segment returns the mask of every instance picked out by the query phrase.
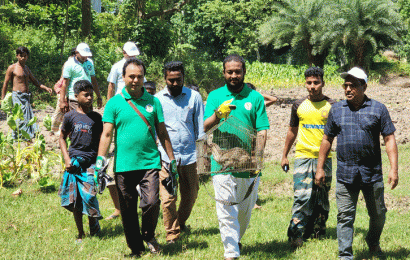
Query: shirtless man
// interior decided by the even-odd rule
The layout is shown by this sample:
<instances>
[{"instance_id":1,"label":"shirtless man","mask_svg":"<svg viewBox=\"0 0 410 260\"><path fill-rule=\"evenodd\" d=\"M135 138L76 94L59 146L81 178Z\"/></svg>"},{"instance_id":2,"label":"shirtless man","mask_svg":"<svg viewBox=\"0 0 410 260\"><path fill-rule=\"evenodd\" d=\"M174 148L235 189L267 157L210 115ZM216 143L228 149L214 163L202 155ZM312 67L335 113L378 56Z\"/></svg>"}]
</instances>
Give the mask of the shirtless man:
<instances>
[{"instance_id":1,"label":"shirtless man","mask_svg":"<svg viewBox=\"0 0 410 260\"><path fill-rule=\"evenodd\" d=\"M46 91L51 94L53 89L47 87L39 82L33 75L30 70L26 64L29 56L29 50L25 47L21 47L17 48L16 52L17 62L9 66L6 72L5 79L3 84L2 93L1 99L3 100L6 94L8 85L11 80L12 82L12 90L13 104L20 104L24 114L24 120L19 123L19 129L26 131L32 139L35 134L35 129L37 128L35 125L28 127L27 126L28 121L33 117L32 109L30 103L31 94L29 90L29 80L37 87Z\"/></svg>"}]
</instances>

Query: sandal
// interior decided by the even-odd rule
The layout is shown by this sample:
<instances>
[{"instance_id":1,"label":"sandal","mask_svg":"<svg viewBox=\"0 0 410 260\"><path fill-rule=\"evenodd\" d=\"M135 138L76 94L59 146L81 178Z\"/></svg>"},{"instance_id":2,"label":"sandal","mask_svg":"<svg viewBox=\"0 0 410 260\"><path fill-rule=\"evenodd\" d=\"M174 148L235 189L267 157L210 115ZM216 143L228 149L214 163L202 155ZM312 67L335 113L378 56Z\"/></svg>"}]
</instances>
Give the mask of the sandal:
<instances>
[{"instance_id":1,"label":"sandal","mask_svg":"<svg viewBox=\"0 0 410 260\"><path fill-rule=\"evenodd\" d=\"M112 220L117 218L121 215L115 215L113 214L108 217L104 219L106 220Z\"/></svg>"}]
</instances>

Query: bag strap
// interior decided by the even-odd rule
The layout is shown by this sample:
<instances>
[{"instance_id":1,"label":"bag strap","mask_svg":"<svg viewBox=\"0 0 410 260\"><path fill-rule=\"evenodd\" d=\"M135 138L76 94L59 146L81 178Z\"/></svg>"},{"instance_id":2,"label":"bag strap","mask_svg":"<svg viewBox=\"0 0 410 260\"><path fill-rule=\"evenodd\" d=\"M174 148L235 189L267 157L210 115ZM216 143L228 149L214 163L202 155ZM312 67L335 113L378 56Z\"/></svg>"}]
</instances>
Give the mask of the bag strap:
<instances>
[{"instance_id":1,"label":"bag strap","mask_svg":"<svg viewBox=\"0 0 410 260\"><path fill-rule=\"evenodd\" d=\"M141 118L144 121L148 128L151 135L154 140L155 143L156 139L151 126L145 117L132 102L131 100L127 100L124 96L123 93L120 93L121 95L134 110Z\"/></svg>"}]
</instances>

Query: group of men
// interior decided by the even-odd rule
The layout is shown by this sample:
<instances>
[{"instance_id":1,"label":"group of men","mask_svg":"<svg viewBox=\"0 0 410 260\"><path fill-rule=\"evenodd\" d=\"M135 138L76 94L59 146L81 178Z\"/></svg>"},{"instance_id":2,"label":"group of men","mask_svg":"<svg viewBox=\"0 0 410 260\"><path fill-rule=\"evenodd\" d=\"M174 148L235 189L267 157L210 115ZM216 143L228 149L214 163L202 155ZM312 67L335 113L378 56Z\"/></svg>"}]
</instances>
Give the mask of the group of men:
<instances>
[{"instance_id":1,"label":"group of men","mask_svg":"<svg viewBox=\"0 0 410 260\"><path fill-rule=\"evenodd\" d=\"M209 130L231 115L253 128L257 136L255 154L262 154L266 143L267 131L270 127L263 96L243 82L246 74L245 60L237 54L227 56L223 63L223 75L227 84L209 93L205 111L200 93L184 86L185 71L182 62L174 61L165 64L163 74L167 87L153 96L147 92L155 89L155 85L149 84L144 88L146 70L143 62L135 57L140 53L134 42L127 42L123 47L124 59L114 65L108 78L108 99L102 119L104 123L98 151L96 170L104 166L111 142L114 137L114 159L112 165L116 186L109 186L116 210L110 217L114 218L121 214L126 240L131 252L130 256L137 257L144 251L144 240L152 253L156 253L161 249L154 236L161 204L168 245L174 243L180 238L181 232L189 230L187 222L198 194L199 181L196 169L196 159L195 142ZM338 211L337 220L337 231L340 259L352 259L353 226L359 192L362 190L370 218L369 229L366 239L370 252L378 255L382 253L379 242L385 220L384 190L381 164L380 133L384 139L391 169L387 178L393 190L398 183L397 148L394 135L395 129L385 106L363 94L367 87L367 75L361 68L355 67L342 75L346 99L337 103L323 94L324 72L321 68L313 67L305 71L305 80L308 96L296 101L292 106L290 124L285 143L281 165L286 172L289 168L288 153L297 138L294 173L294 201L291 220L288 229L289 240L295 248L300 247L307 238L325 236L329 207L328 195L332 176L332 167L330 151L334 138L338 136L337 148L336 197ZM253 172L237 173L231 171L213 175L217 215L226 259L238 259L242 247L241 240L250 221L251 213L257 199L258 175ZM64 66L63 74L64 80L60 94L60 106L63 113L76 108L77 102L73 93L73 85L80 80L89 80L96 94L98 106L103 106L90 51L88 44L82 43L77 46L74 58ZM25 64L29 51L21 46L17 51L18 62L8 68L2 92L2 100L5 96L9 80L13 81L13 101L21 104L24 94L29 96L28 81L51 93L50 89L38 82ZM177 195L167 185L171 177L178 178L181 199L177 210ZM137 220L138 196L142 213L141 227ZM24 106L32 116L29 99ZM250 186L254 186L251 193L243 200ZM233 205L222 201L237 202Z\"/></svg>"}]
</instances>

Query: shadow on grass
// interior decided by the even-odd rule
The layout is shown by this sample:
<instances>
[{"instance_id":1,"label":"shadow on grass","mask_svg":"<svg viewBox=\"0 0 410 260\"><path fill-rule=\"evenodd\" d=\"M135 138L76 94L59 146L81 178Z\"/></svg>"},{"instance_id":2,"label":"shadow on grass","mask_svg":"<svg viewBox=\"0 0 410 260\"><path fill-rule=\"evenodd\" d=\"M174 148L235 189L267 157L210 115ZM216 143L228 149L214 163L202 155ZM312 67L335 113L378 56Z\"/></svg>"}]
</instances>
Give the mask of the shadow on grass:
<instances>
[{"instance_id":1,"label":"shadow on grass","mask_svg":"<svg viewBox=\"0 0 410 260\"><path fill-rule=\"evenodd\" d=\"M101 225L101 233L100 237L102 240L109 239L120 236L122 236L124 235L124 231L123 226L121 222L119 223L115 221L113 221L108 224L109 223L104 223L104 225Z\"/></svg>"},{"instance_id":2,"label":"shadow on grass","mask_svg":"<svg viewBox=\"0 0 410 260\"><path fill-rule=\"evenodd\" d=\"M410 254L410 250L407 249L402 247L400 247L394 250L386 251L383 250L385 256L381 257L375 259L409 259ZM369 253L367 249L363 249L365 250L361 250L355 253L354 251L354 255L355 255L354 259L372 259L372 257L370 253Z\"/></svg>"},{"instance_id":3,"label":"shadow on grass","mask_svg":"<svg viewBox=\"0 0 410 260\"><path fill-rule=\"evenodd\" d=\"M187 241L183 239L178 241L174 244L171 244L162 246L162 254L165 255L171 256L180 254L184 251L190 249L194 249L198 250L205 249L209 247L208 243L204 241Z\"/></svg>"},{"instance_id":4,"label":"shadow on grass","mask_svg":"<svg viewBox=\"0 0 410 260\"><path fill-rule=\"evenodd\" d=\"M261 257L265 254L266 254L267 259L272 259L283 258L287 259L289 255L291 255L294 251L288 243L284 241L279 242L277 241L271 241L269 242L263 243L249 244L245 244L242 251L241 252L242 255L254 255L256 251L257 253L258 251L258 256Z\"/></svg>"},{"instance_id":5,"label":"shadow on grass","mask_svg":"<svg viewBox=\"0 0 410 260\"><path fill-rule=\"evenodd\" d=\"M204 235L206 236L219 234L220 233L219 228L197 228L193 230L192 229L191 234L200 235Z\"/></svg>"}]
</instances>

